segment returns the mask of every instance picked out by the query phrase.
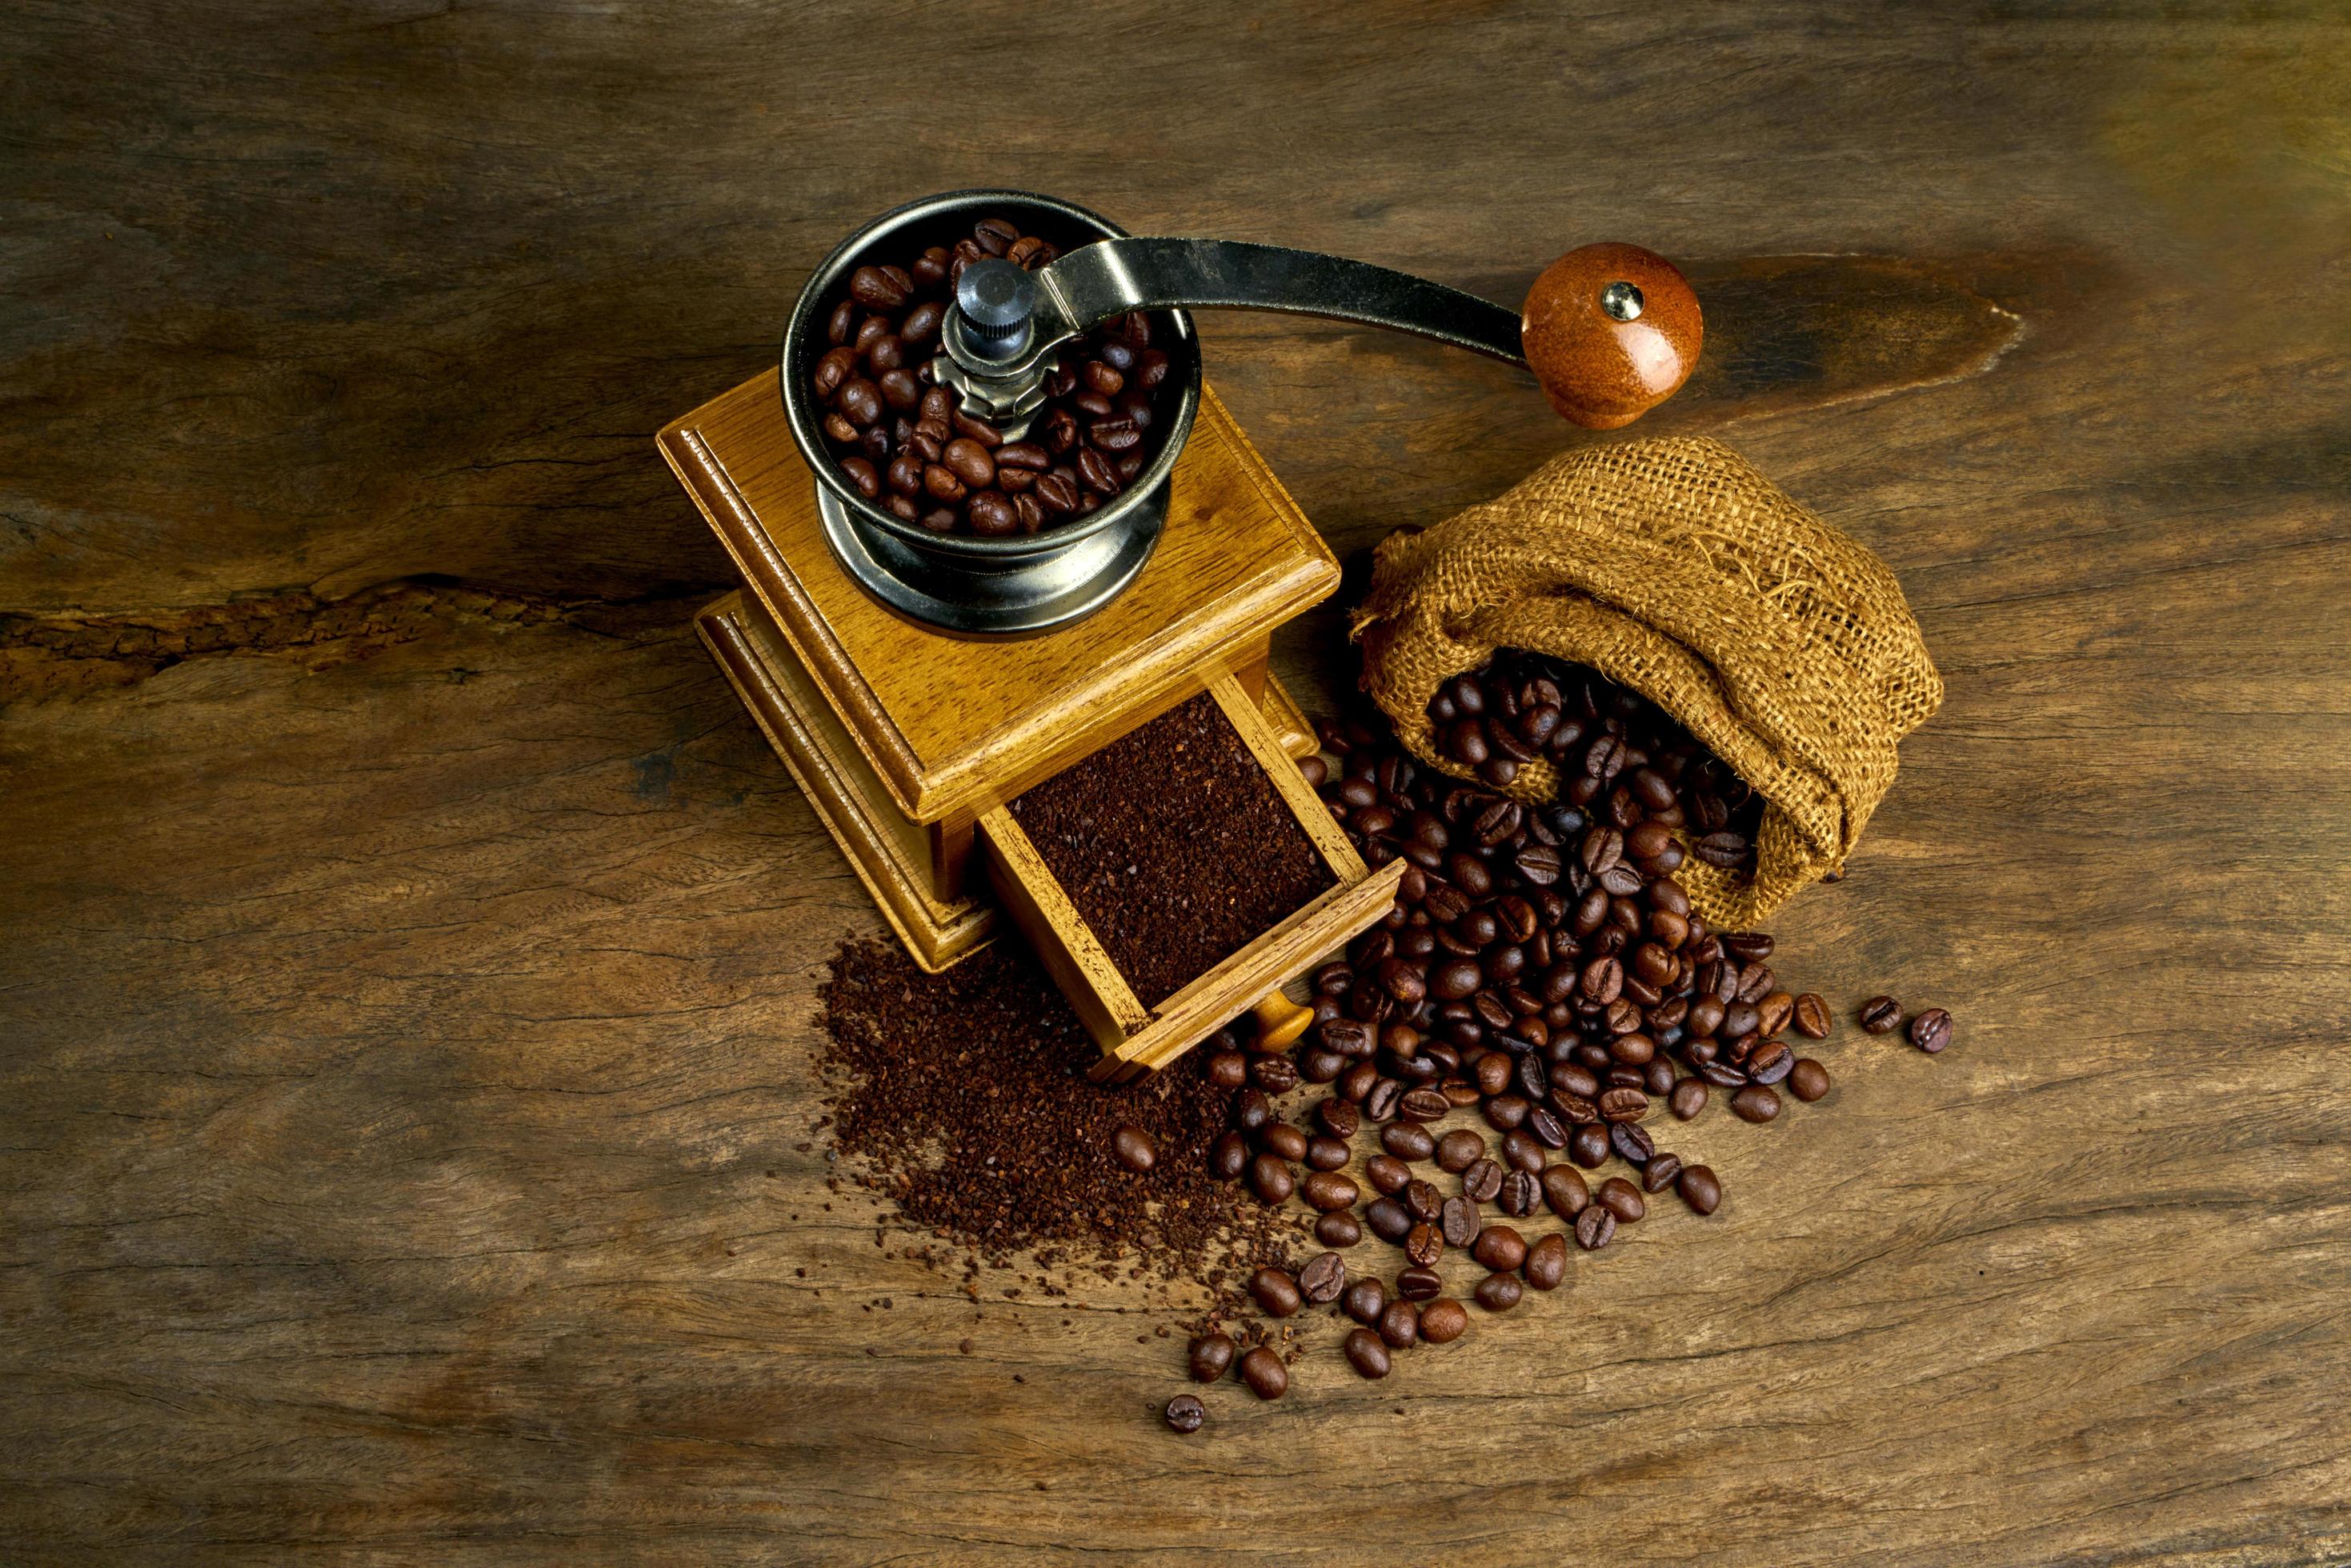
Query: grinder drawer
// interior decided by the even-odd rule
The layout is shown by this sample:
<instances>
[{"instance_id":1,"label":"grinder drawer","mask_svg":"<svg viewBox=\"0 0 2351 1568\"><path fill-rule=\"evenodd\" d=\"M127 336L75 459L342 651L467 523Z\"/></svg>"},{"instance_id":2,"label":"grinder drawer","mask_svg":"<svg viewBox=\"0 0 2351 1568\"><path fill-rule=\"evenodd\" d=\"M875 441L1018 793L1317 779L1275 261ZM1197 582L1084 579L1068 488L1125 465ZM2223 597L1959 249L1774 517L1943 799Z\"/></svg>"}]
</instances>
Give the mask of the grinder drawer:
<instances>
[{"instance_id":1,"label":"grinder drawer","mask_svg":"<svg viewBox=\"0 0 2351 1568\"><path fill-rule=\"evenodd\" d=\"M1403 861L1369 872L1249 697L1221 670L1201 693L979 819L988 877L1003 910L1022 930L1103 1052L1095 1077L1123 1078L1160 1067L1379 920L1393 906Z\"/></svg>"}]
</instances>

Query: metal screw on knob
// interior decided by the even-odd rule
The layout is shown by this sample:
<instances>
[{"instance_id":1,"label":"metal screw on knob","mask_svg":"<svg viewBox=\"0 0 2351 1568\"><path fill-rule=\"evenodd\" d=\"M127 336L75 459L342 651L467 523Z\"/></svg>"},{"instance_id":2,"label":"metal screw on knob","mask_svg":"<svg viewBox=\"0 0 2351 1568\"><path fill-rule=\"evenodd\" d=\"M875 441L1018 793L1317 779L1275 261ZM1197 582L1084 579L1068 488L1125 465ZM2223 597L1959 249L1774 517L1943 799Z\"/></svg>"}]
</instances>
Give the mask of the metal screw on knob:
<instances>
[{"instance_id":1,"label":"metal screw on knob","mask_svg":"<svg viewBox=\"0 0 2351 1568\"><path fill-rule=\"evenodd\" d=\"M1039 294L1033 275L1019 265L992 257L967 265L956 289L956 307L963 317L967 341L998 360L1017 358L1028 346Z\"/></svg>"},{"instance_id":2,"label":"metal screw on knob","mask_svg":"<svg viewBox=\"0 0 2351 1568\"><path fill-rule=\"evenodd\" d=\"M1640 289L1632 283L1621 280L1609 283L1601 292L1600 303L1604 314L1617 322L1630 322L1641 317L1645 302Z\"/></svg>"}]
</instances>

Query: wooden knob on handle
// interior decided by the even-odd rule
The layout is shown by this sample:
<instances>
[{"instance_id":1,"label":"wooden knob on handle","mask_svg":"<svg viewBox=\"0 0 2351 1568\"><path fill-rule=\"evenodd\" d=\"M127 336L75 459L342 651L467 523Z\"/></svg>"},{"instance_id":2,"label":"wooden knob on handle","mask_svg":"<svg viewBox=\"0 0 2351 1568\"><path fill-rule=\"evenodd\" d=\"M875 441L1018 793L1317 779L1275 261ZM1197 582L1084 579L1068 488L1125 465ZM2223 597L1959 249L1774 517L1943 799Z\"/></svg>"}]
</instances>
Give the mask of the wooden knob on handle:
<instances>
[{"instance_id":1,"label":"wooden knob on handle","mask_svg":"<svg viewBox=\"0 0 2351 1568\"><path fill-rule=\"evenodd\" d=\"M1296 1041L1313 1022L1313 1011L1292 1001L1279 989L1254 1004L1253 1012L1259 1032L1255 1049L1267 1053L1286 1049Z\"/></svg>"},{"instance_id":2,"label":"wooden knob on handle","mask_svg":"<svg viewBox=\"0 0 2351 1568\"><path fill-rule=\"evenodd\" d=\"M1520 346L1554 409L1571 421L1593 429L1614 429L1629 423L1673 394L1687 379L1701 351L1702 320L1698 299L1680 272L1667 259L1634 244L1605 243L1583 246L1562 255L1538 277L1522 306Z\"/></svg>"}]
</instances>

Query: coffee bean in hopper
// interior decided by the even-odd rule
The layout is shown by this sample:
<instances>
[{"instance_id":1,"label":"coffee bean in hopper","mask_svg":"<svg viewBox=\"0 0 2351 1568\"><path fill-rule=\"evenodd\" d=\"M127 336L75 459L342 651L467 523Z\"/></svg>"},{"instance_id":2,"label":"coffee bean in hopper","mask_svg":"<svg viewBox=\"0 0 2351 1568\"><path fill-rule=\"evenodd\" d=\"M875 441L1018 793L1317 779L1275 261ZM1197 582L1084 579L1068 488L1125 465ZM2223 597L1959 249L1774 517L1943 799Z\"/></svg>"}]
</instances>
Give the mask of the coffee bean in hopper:
<instances>
[{"instance_id":1,"label":"coffee bean in hopper","mask_svg":"<svg viewBox=\"0 0 2351 1568\"><path fill-rule=\"evenodd\" d=\"M1113 1134L1113 1153L1119 1163L1128 1170L1138 1173L1149 1172L1156 1162L1157 1154L1155 1143L1147 1132L1131 1125L1122 1125Z\"/></svg>"}]
</instances>

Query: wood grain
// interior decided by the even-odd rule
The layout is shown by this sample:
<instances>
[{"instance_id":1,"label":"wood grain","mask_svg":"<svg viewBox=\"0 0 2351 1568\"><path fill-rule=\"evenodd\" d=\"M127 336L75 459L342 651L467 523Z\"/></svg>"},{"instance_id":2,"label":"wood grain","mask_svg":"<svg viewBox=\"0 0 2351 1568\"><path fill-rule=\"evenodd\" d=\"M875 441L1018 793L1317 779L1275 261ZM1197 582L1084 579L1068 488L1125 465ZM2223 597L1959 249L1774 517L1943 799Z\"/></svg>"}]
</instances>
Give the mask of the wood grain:
<instances>
[{"instance_id":1,"label":"wood grain","mask_svg":"<svg viewBox=\"0 0 2351 1568\"><path fill-rule=\"evenodd\" d=\"M2351 1012L2346 594L2346 25L2319 9L1840 8L1789 4L1595 10L1365 5L1251 12L966 6L955 75L914 70L912 15L834 5L723 9L133 3L18 7L0 34L0 1556L13 1563L1289 1560L2323 1564L2350 1558L2351 1217L2341 1020ZM765 366L798 281L841 232L900 197L998 179L1071 195L1125 223L1338 249L1509 300L1572 244L1623 237L1683 264L1708 312L1706 359L1645 429L1710 429L1899 570L1950 690L1850 867L1779 921L1782 970L1844 1004L1879 989L1953 1009L1959 1040L1938 1061L1838 1030L1831 1096L1757 1129L1709 1116L1675 1136L1726 1184L1711 1220L1660 1211L1550 1296L1364 1386L1319 1330L1277 1407L1220 1385L1193 1440L1155 1425L1178 1361L1126 1283L973 1302L829 1187L810 1015L825 954L879 917L691 631L728 567L645 444L661 422ZM1498 492L1571 441L1520 371L1315 323L1208 321L1208 369L1237 419L1340 556ZM1335 605L1284 629L1274 667L1311 707L1353 680Z\"/></svg>"}]
</instances>

